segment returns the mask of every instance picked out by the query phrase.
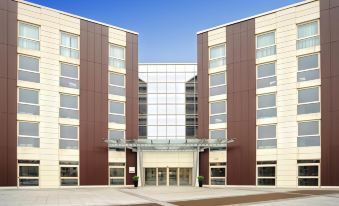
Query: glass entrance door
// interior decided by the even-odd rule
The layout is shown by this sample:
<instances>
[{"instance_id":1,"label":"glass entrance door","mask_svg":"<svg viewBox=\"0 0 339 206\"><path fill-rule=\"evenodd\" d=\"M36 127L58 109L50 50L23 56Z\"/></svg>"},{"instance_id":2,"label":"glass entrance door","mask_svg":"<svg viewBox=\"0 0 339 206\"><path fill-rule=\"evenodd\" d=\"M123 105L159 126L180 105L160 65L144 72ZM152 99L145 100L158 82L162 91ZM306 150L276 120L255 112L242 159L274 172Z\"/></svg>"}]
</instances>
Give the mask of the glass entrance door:
<instances>
[{"instance_id":1,"label":"glass entrance door","mask_svg":"<svg viewBox=\"0 0 339 206\"><path fill-rule=\"evenodd\" d=\"M169 185L171 186L175 186L173 185L177 186L178 185L177 178L178 180L177 175L178 173L177 172L178 168L169 168Z\"/></svg>"},{"instance_id":2,"label":"glass entrance door","mask_svg":"<svg viewBox=\"0 0 339 206\"><path fill-rule=\"evenodd\" d=\"M183 186L187 186L192 185L192 169L190 168L182 168L178 169L180 170L180 185Z\"/></svg>"},{"instance_id":3,"label":"glass entrance door","mask_svg":"<svg viewBox=\"0 0 339 206\"><path fill-rule=\"evenodd\" d=\"M167 168L158 168L158 186L166 186L167 184Z\"/></svg>"},{"instance_id":4,"label":"glass entrance door","mask_svg":"<svg viewBox=\"0 0 339 206\"><path fill-rule=\"evenodd\" d=\"M156 185L156 168L145 168L145 185Z\"/></svg>"}]
</instances>

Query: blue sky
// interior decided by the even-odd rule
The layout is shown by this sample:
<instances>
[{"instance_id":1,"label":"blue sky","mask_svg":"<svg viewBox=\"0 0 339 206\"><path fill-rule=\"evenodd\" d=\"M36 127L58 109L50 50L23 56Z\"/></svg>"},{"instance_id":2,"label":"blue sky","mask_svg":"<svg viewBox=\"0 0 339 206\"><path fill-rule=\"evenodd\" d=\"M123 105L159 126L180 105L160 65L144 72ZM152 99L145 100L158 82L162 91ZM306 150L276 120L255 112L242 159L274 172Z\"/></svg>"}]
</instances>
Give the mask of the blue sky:
<instances>
[{"instance_id":1,"label":"blue sky","mask_svg":"<svg viewBox=\"0 0 339 206\"><path fill-rule=\"evenodd\" d=\"M212 27L274 9L294 3L304 1L302 0L204 0L28 0L28 1L64 11L131 30L135 31L139 33L139 63L153 63L157 62L162 63L166 62L171 63L196 62L196 32Z\"/></svg>"}]
</instances>

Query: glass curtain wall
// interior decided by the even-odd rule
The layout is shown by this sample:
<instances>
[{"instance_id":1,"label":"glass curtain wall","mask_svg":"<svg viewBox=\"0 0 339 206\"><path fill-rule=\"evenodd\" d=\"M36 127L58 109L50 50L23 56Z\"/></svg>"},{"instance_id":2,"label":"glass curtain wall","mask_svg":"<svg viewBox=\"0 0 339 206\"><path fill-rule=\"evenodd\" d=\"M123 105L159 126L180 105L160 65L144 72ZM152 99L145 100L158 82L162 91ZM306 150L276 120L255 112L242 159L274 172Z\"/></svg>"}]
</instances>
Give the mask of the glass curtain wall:
<instances>
[{"instance_id":1,"label":"glass curtain wall","mask_svg":"<svg viewBox=\"0 0 339 206\"><path fill-rule=\"evenodd\" d=\"M176 139L195 138L197 129L197 74L196 65L183 65L139 65L139 134L140 138L149 139Z\"/></svg>"}]
</instances>

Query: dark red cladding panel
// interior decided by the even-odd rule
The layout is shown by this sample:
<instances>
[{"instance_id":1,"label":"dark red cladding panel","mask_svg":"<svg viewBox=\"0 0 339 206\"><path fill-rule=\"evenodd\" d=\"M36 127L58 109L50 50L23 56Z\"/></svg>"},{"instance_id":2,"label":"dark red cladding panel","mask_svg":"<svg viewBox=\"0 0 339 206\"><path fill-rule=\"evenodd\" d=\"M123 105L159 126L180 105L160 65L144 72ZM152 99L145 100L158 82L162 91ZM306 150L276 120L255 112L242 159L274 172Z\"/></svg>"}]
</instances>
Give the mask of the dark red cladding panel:
<instances>
[{"instance_id":1,"label":"dark red cladding panel","mask_svg":"<svg viewBox=\"0 0 339 206\"><path fill-rule=\"evenodd\" d=\"M226 45L227 49L227 63L228 73L227 77L228 87L228 97L227 102L228 120L228 138L236 138L235 142L228 145L227 154L227 183L230 185L256 185L256 99L255 81L256 77L255 71L256 67L255 62L255 21L252 19L228 26L227 25L226 34L228 40Z\"/></svg>"},{"instance_id":2,"label":"dark red cladding panel","mask_svg":"<svg viewBox=\"0 0 339 206\"><path fill-rule=\"evenodd\" d=\"M339 50L339 28L338 24L339 16L339 1L335 0L320 0L320 27L321 49L321 80L322 84L321 89L321 109L322 113L321 126L321 186L339 186L339 164L338 160L339 154L339 130L337 124L339 120L339 94L338 90L339 84L339 60L338 56Z\"/></svg>"},{"instance_id":3,"label":"dark red cladding panel","mask_svg":"<svg viewBox=\"0 0 339 206\"><path fill-rule=\"evenodd\" d=\"M126 114L126 139L136 139L139 137L138 122L139 105L138 101L138 87L139 89L138 80L139 82L138 75L138 36L135 34L127 33L126 58L126 110L125 108ZM137 164L137 153L130 150L126 148L126 185L133 185L132 177L138 173L133 174L129 173L129 167L135 167L138 171Z\"/></svg>"},{"instance_id":4,"label":"dark red cladding panel","mask_svg":"<svg viewBox=\"0 0 339 206\"><path fill-rule=\"evenodd\" d=\"M0 39L0 86L2 87L0 90L0 120L1 124L0 129L1 132L0 137L0 186L17 186L17 117L17 73L17 2L10 0L2 0L0 4L0 26L1 30Z\"/></svg>"},{"instance_id":5,"label":"dark red cladding panel","mask_svg":"<svg viewBox=\"0 0 339 206\"><path fill-rule=\"evenodd\" d=\"M108 114L106 113L108 106L108 97L107 99L108 84L101 84L104 80L101 78L108 78L108 63L102 61L108 59L108 52L104 53L103 50L103 41L108 47L108 29L104 26L83 20L80 21L81 29L80 40L81 44L80 53L80 134L80 185L108 185L108 149L107 145L103 140L108 137ZM107 55L107 57L103 57L103 55Z\"/></svg>"}]
</instances>

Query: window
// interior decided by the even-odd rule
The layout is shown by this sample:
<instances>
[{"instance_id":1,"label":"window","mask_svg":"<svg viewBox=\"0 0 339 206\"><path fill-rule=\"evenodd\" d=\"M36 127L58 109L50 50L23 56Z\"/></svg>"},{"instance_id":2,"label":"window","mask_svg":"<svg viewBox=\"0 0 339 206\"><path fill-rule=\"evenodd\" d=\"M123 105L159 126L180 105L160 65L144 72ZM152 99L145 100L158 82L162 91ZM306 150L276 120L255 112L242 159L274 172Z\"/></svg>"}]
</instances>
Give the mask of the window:
<instances>
[{"instance_id":1,"label":"window","mask_svg":"<svg viewBox=\"0 0 339 206\"><path fill-rule=\"evenodd\" d=\"M220 72L222 73L212 74L210 76L210 96L214 96L219 95L226 94L227 89L226 84L226 72Z\"/></svg>"},{"instance_id":2,"label":"window","mask_svg":"<svg viewBox=\"0 0 339 206\"><path fill-rule=\"evenodd\" d=\"M19 173L19 185L20 187L35 186L39 186L39 161L34 161L20 160L18 161Z\"/></svg>"},{"instance_id":3,"label":"window","mask_svg":"<svg viewBox=\"0 0 339 206\"><path fill-rule=\"evenodd\" d=\"M262 64L257 66L257 87L258 89L267 87L276 86L277 84L276 72L275 63L270 63L266 64Z\"/></svg>"},{"instance_id":4,"label":"window","mask_svg":"<svg viewBox=\"0 0 339 206\"><path fill-rule=\"evenodd\" d=\"M60 55L63 56L72 58L79 59L79 37L76 35L71 34L63 32L61 32L60 51Z\"/></svg>"},{"instance_id":5,"label":"window","mask_svg":"<svg viewBox=\"0 0 339 206\"><path fill-rule=\"evenodd\" d=\"M307 81L311 80L318 79L320 78L319 65L319 54L313 54L311 55L298 57L298 69L297 78L298 82Z\"/></svg>"},{"instance_id":6,"label":"window","mask_svg":"<svg viewBox=\"0 0 339 206\"><path fill-rule=\"evenodd\" d=\"M24 55L19 55L19 61L18 78L19 80L33 82L38 83L40 82L39 65L39 59L32 57Z\"/></svg>"},{"instance_id":7,"label":"window","mask_svg":"<svg viewBox=\"0 0 339 206\"><path fill-rule=\"evenodd\" d=\"M109 133L108 139L111 140L123 140L125 137L125 131L123 130L115 130L111 129L110 128ZM112 151L112 150L116 151L120 151L124 152L125 151L125 147L121 146L114 146L116 147L112 147L108 148Z\"/></svg>"},{"instance_id":8,"label":"window","mask_svg":"<svg viewBox=\"0 0 339 206\"><path fill-rule=\"evenodd\" d=\"M320 111L319 89L319 88L320 87L313 87L315 88L310 88L298 90L298 106L297 111L298 115L305 114L315 113L319 113Z\"/></svg>"},{"instance_id":9,"label":"window","mask_svg":"<svg viewBox=\"0 0 339 206\"><path fill-rule=\"evenodd\" d=\"M271 56L276 54L275 35L275 31L259 35L257 37L256 51L256 55L257 59L268 56Z\"/></svg>"},{"instance_id":10,"label":"window","mask_svg":"<svg viewBox=\"0 0 339 206\"><path fill-rule=\"evenodd\" d=\"M209 68L214 68L226 65L226 49L225 44L223 44L221 45L215 46L210 48L209 51L210 51L209 58Z\"/></svg>"},{"instance_id":11,"label":"window","mask_svg":"<svg viewBox=\"0 0 339 206\"><path fill-rule=\"evenodd\" d=\"M264 186L275 186L276 178L276 161L258 161L257 164L257 185Z\"/></svg>"},{"instance_id":12,"label":"window","mask_svg":"<svg viewBox=\"0 0 339 206\"><path fill-rule=\"evenodd\" d=\"M39 133L39 123L35 122L24 122L20 121L19 123L18 121L18 146L21 147L32 147L39 148L40 144Z\"/></svg>"},{"instance_id":13,"label":"window","mask_svg":"<svg viewBox=\"0 0 339 206\"><path fill-rule=\"evenodd\" d=\"M211 179L210 177L211 185L225 185L226 183L226 163L222 162L224 163L217 162L219 163L210 163L210 173Z\"/></svg>"},{"instance_id":14,"label":"window","mask_svg":"<svg viewBox=\"0 0 339 206\"><path fill-rule=\"evenodd\" d=\"M70 162L60 161L59 166L60 164L60 185L63 186L78 186L78 162Z\"/></svg>"},{"instance_id":15,"label":"window","mask_svg":"<svg viewBox=\"0 0 339 206\"><path fill-rule=\"evenodd\" d=\"M66 87L70 88L79 89L79 73L78 66L69 64L61 63L60 65L61 69L60 78L60 86L62 87Z\"/></svg>"},{"instance_id":16,"label":"window","mask_svg":"<svg viewBox=\"0 0 339 206\"><path fill-rule=\"evenodd\" d=\"M110 178L109 176L110 181L110 185L124 185L125 175L125 163L109 163L109 172Z\"/></svg>"},{"instance_id":17,"label":"window","mask_svg":"<svg viewBox=\"0 0 339 206\"><path fill-rule=\"evenodd\" d=\"M60 94L60 104L59 117L62 118L79 119L78 99L78 96L68 95L64 94Z\"/></svg>"},{"instance_id":18,"label":"window","mask_svg":"<svg viewBox=\"0 0 339 206\"><path fill-rule=\"evenodd\" d=\"M39 91L30 89L19 88L19 97L18 112L22 114L40 115L39 98Z\"/></svg>"},{"instance_id":19,"label":"window","mask_svg":"<svg viewBox=\"0 0 339 206\"><path fill-rule=\"evenodd\" d=\"M125 112L124 103L121 102L111 101L109 103L109 122L111 123L124 124L125 122Z\"/></svg>"},{"instance_id":20,"label":"window","mask_svg":"<svg viewBox=\"0 0 339 206\"><path fill-rule=\"evenodd\" d=\"M210 139L223 139L227 138L226 130L225 129L221 129L219 130L210 130Z\"/></svg>"},{"instance_id":21,"label":"window","mask_svg":"<svg viewBox=\"0 0 339 206\"><path fill-rule=\"evenodd\" d=\"M125 79L124 75L122 75L115 73L110 73L109 76L109 94L121 96L125 96Z\"/></svg>"},{"instance_id":22,"label":"window","mask_svg":"<svg viewBox=\"0 0 339 206\"><path fill-rule=\"evenodd\" d=\"M78 149L78 126L64 125L60 125L60 133L59 148L62 149Z\"/></svg>"},{"instance_id":23,"label":"window","mask_svg":"<svg viewBox=\"0 0 339 206\"><path fill-rule=\"evenodd\" d=\"M267 149L276 148L277 144L276 133L276 125L259 125L257 128L257 149Z\"/></svg>"},{"instance_id":24,"label":"window","mask_svg":"<svg viewBox=\"0 0 339 206\"><path fill-rule=\"evenodd\" d=\"M226 107L226 101L222 101L218 102L214 102L210 103L210 124L225 123L226 121L226 112L227 114Z\"/></svg>"},{"instance_id":25,"label":"window","mask_svg":"<svg viewBox=\"0 0 339 206\"><path fill-rule=\"evenodd\" d=\"M113 67L120 68L125 68L125 48L123 47L118 46L114 45L110 45L109 54L109 65Z\"/></svg>"},{"instance_id":26,"label":"window","mask_svg":"<svg viewBox=\"0 0 339 206\"><path fill-rule=\"evenodd\" d=\"M18 41L19 47L32 50L40 50L39 29L40 29L39 26L34 25L26 23L20 22L19 23L19 30Z\"/></svg>"},{"instance_id":27,"label":"window","mask_svg":"<svg viewBox=\"0 0 339 206\"><path fill-rule=\"evenodd\" d=\"M264 95L258 96L257 113L257 119L268 118L275 117L277 116L276 99L276 94L267 94L269 95Z\"/></svg>"},{"instance_id":28,"label":"window","mask_svg":"<svg viewBox=\"0 0 339 206\"><path fill-rule=\"evenodd\" d=\"M320 146L320 121L318 120L314 120L316 121L298 122L298 140L297 142L299 147Z\"/></svg>"},{"instance_id":29,"label":"window","mask_svg":"<svg viewBox=\"0 0 339 206\"><path fill-rule=\"evenodd\" d=\"M298 160L298 186L318 186L319 184L319 160Z\"/></svg>"},{"instance_id":30,"label":"window","mask_svg":"<svg viewBox=\"0 0 339 206\"><path fill-rule=\"evenodd\" d=\"M298 49L302 49L316 46L320 44L319 31L318 25L318 21L314 21L312 22L306 23L299 25L298 26L297 48Z\"/></svg>"}]
</instances>

